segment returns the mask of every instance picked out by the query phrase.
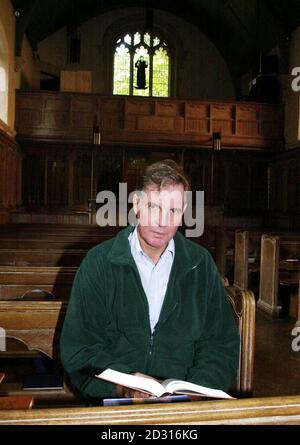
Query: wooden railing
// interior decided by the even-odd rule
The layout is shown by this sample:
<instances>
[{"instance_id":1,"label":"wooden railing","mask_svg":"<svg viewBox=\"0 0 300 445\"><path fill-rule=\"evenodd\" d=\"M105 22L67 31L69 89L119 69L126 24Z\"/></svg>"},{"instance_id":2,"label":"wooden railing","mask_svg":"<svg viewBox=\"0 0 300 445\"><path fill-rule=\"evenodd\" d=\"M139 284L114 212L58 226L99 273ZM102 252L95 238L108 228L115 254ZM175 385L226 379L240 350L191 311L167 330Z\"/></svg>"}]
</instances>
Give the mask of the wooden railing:
<instances>
[{"instance_id":1,"label":"wooden railing","mask_svg":"<svg viewBox=\"0 0 300 445\"><path fill-rule=\"evenodd\" d=\"M92 131L94 116L98 114L100 118L102 144L130 144L142 146L148 145L181 147L183 146L212 147L212 132L221 132L222 148L275 149L281 145L283 140L283 110L280 105L240 102L212 102L189 99L136 98L123 96L104 96L88 94L34 91L32 92L20 92L16 96L16 130L20 139L49 140L59 140L86 143L92 142Z\"/></svg>"}]
</instances>

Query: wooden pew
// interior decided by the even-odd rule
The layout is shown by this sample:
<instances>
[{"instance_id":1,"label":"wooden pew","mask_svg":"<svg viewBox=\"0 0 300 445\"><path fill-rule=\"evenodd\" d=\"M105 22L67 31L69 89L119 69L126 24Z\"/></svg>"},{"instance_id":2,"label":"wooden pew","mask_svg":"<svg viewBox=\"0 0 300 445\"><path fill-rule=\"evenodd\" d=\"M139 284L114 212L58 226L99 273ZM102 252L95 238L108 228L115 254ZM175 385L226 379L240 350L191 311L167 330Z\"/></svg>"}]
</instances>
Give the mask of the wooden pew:
<instances>
[{"instance_id":1,"label":"wooden pew","mask_svg":"<svg viewBox=\"0 0 300 445\"><path fill-rule=\"evenodd\" d=\"M111 239L112 235L90 236L83 237L69 236L56 236L54 235L50 237L48 236L37 235L36 237L12 237L0 238L0 249L26 249L51 250L49 249L60 250L70 249L77 250L86 250L90 249L96 245L101 243L107 240Z\"/></svg>"},{"instance_id":2,"label":"wooden pew","mask_svg":"<svg viewBox=\"0 0 300 445\"><path fill-rule=\"evenodd\" d=\"M7 410L25 410L30 409L33 407L34 403L34 398L31 396L27 396L17 395L15 396L0 396L0 411Z\"/></svg>"},{"instance_id":3,"label":"wooden pew","mask_svg":"<svg viewBox=\"0 0 300 445\"><path fill-rule=\"evenodd\" d=\"M34 400L32 396L26 396L22 395L24 396L0 396L0 410L20 410L29 409L33 408ZM0 373L0 384L2 383L5 377L5 373Z\"/></svg>"},{"instance_id":4,"label":"wooden pew","mask_svg":"<svg viewBox=\"0 0 300 445\"><path fill-rule=\"evenodd\" d=\"M295 325L296 328L300 327L300 274L299 272L298 288L297 305L297 319Z\"/></svg>"},{"instance_id":5,"label":"wooden pew","mask_svg":"<svg viewBox=\"0 0 300 445\"><path fill-rule=\"evenodd\" d=\"M31 236L45 234L46 236L51 235L70 235L85 236L107 234L113 235L123 228L122 227L116 226L107 226L103 227L97 226L76 224L36 224L28 223L30 224L18 223L10 223L12 224L2 225L1 228L1 232L0 237L6 237L9 235L21 237L25 236Z\"/></svg>"},{"instance_id":6,"label":"wooden pew","mask_svg":"<svg viewBox=\"0 0 300 445\"><path fill-rule=\"evenodd\" d=\"M25 347L34 352L38 352L54 359L58 369L60 368L59 351L59 342L60 334L67 306L67 302L57 301L0 301L0 313L1 327L5 328L8 343L11 338L23 343ZM66 381L63 389L35 390L27 390L26 395L33 397L37 406L60 405L77 406L84 405L73 392ZM0 385L0 396L17 396L24 395L24 391L22 388L23 382L14 382ZM11 356L10 351L0 352L0 358L4 359ZM13 351L16 358L23 355L21 351Z\"/></svg>"},{"instance_id":7,"label":"wooden pew","mask_svg":"<svg viewBox=\"0 0 300 445\"><path fill-rule=\"evenodd\" d=\"M235 400L220 400L164 404L150 404L110 407L97 407L46 409L36 409L28 411L1 411L0 425L300 425L300 396L281 396L279 397L250 398Z\"/></svg>"},{"instance_id":8,"label":"wooden pew","mask_svg":"<svg viewBox=\"0 0 300 445\"><path fill-rule=\"evenodd\" d=\"M278 296L278 292L279 284L286 285L297 285L299 281L300 240L294 240L276 236L263 235L261 245L260 278L259 294L258 307L270 315L275 317L279 315L283 307L279 305ZM294 258L288 258L292 256L293 254Z\"/></svg>"},{"instance_id":9,"label":"wooden pew","mask_svg":"<svg viewBox=\"0 0 300 445\"><path fill-rule=\"evenodd\" d=\"M79 266L87 251L94 246L115 236L121 228L119 227L99 227L74 225L68 226L64 225L44 224L29 225L23 224L11 224L1 228L0 239L0 265L29 266Z\"/></svg>"},{"instance_id":10,"label":"wooden pew","mask_svg":"<svg viewBox=\"0 0 300 445\"><path fill-rule=\"evenodd\" d=\"M0 249L0 266L53 266L51 267L60 266L78 267L87 253L87 249L58 249L52 249L48 250L42 249L14 249Z\"/></svg>"},{"instance_id":11,"label":"wooden pew","mask_svg":"<svg viewBox=\"0 0 300 445\"><path fill-rule=\"evenodd\" d=\"M73 281L78 267L38 267L0 266L0 300L11 299L20 299L27 292L34 290L44 290L54 295L54 297L61 299L68 299Z\"/></svg>"},{"instance_id":12,"label":"wooden pew","mask_svg":"<svg viewBox=\"0 0 300 445\"><path fill-rule=\"evenodd\" d=\"M58 344L67 306L67 302L57 301L0 301L0 313L1 327L5 329L7 337L13 337L23 342L31 350L37 350L44 353L50 357L57 358L58 354ZM238 326L241 337L241 353L239 367L236 380L235 385L232 389L233 392L243 396L251 395L253 380L254 339L255 325L255 301L253 293L239 290L232 287L226 288L228 297Z\"/></svg>"},{"instance_id":13,"label":"wooden pew","mask_svg":"<svg viewBox=\"0 0 300 445\"><path fill-rule=\"evenodd\" d=\"M59 301L21 301L0 301L0 313L1 327L5 329L7 337L11 337L19 340L25 344L31 350L36 350L41 352L50 357L56 357L58 348L59 337L67 306L67 302Z\"/></svg>"},{"instance_id":14,"label":"wooden pew","mask_svg":"<svg viewBox=\"0 0 300 445\"><path fill-rule=\"evenodd\" d=\"M299 234L297 233L278 231L264 229L262 230L257 230L253 231L247 230L236 230L235 235L234 260L234 279L233 284L242 289L247 289L249 285L249 278L251 273L260 271L261 236L264 234L275 236L280 236L287 240L300 240Z\"/></svg>"},{"instance_id":15,"label":"wooden pew","mask_svg":"<svg viewBox=\"0 0 300 445\"><path fill-rule=\"evenodd\" d=\"M235 385L231 392L239 397L248 397L252 395L253 384L254 362L255 330L255 317L256 311L255 298L253 292L249 290L241 290L233 286L226 287L227 297L230 303L239 331L241 344L240 349L240 360Z\"/></svg>"}]
</instances>

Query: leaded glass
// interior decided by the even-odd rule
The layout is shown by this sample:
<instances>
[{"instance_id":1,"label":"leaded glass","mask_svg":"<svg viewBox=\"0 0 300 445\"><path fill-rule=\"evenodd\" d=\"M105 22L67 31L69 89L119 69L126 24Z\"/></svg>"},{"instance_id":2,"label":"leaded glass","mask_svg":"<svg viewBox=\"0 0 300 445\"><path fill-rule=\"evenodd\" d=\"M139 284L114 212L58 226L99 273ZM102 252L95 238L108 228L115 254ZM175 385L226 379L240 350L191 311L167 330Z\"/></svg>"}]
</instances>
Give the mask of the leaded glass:
<instances>
[{"instance_id":1,"label":"leaded glass","mask_svg":"<svg viewBox=\"0 0 300 445\"><path fill-rule=\"evenodd\" d=\"M131 33L127 32L122 38L118 39L114 56L114 69L113 94L118 94L140 96L145 96L169 97L169 85L170 59L167 45L156 34L154 38L149 32L142 34L139 32Z\"/></svg>"},{"instance_id":2,"label":"leaded glass","mask_svg":"<svg viewBox=\"0 0 300 445\"><path fill-rule=\"evenodd\" d=\"M166 50L161 47L157 51L156 49L153 59L153 89L152 94L153 96L164 97L168 96L169 85L169 57Z\"/></svg>"}]
</instances>

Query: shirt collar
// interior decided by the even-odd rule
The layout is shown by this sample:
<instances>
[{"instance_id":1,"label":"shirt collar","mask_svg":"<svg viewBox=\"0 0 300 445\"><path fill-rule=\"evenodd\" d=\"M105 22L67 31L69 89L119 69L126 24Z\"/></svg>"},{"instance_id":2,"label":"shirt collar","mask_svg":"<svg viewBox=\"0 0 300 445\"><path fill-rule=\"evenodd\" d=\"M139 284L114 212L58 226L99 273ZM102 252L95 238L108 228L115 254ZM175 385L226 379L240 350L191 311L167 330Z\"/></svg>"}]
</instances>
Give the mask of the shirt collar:
<instances>
[{"instance_id":1,"label":"shirt collar","mask_svg":"<svg viewBox=\"0 0 300 445\"><path fill-rule=\"evenodd\" d=\"M135 227L134 231L130 233L129 237L128 237L131 247L135 253L139 253L145 255L146 255L144 251L142 250L138 236L137 231L137 227ZM174 257L175 251L175 245L173 237L169 242L165 250L162 255L163 257L167 252L171 253L172 257Z\"/></svg>"}]
</instances>

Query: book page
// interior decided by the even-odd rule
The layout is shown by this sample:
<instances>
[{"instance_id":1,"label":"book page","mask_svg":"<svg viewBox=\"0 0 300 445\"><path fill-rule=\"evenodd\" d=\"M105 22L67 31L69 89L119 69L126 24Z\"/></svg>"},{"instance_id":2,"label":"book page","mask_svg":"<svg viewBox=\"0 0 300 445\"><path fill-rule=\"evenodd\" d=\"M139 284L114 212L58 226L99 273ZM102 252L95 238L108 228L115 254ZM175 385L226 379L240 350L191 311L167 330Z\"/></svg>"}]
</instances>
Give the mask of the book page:
<instances>
[{"instance_id":1,"label":"book page","mask_svg":"<svg viewBox=\"0 0 300 445\"><path fill-rule=\"evenodd\" d=\"M168 392L173 393L192 394L190 395L197 394L202 394L207 397L227 399L234 399L230 395L223 391L210 388L189 382L172 379L168 379L163 382L163 385Z\"/></svg>"},{"instance_id":2,"label":"book page","mask_svg":"<svg viewBox=\"0 0 300 445\"><path fill-rule=\"evenodd\" d=\"M158 397L165 394L165 388L156 380L145 377L131 375L110 369L107 369L95 377L100 378L110 382L131 388L137 390L146 392L154 395Z\"/></svg>"}]
</instances>

